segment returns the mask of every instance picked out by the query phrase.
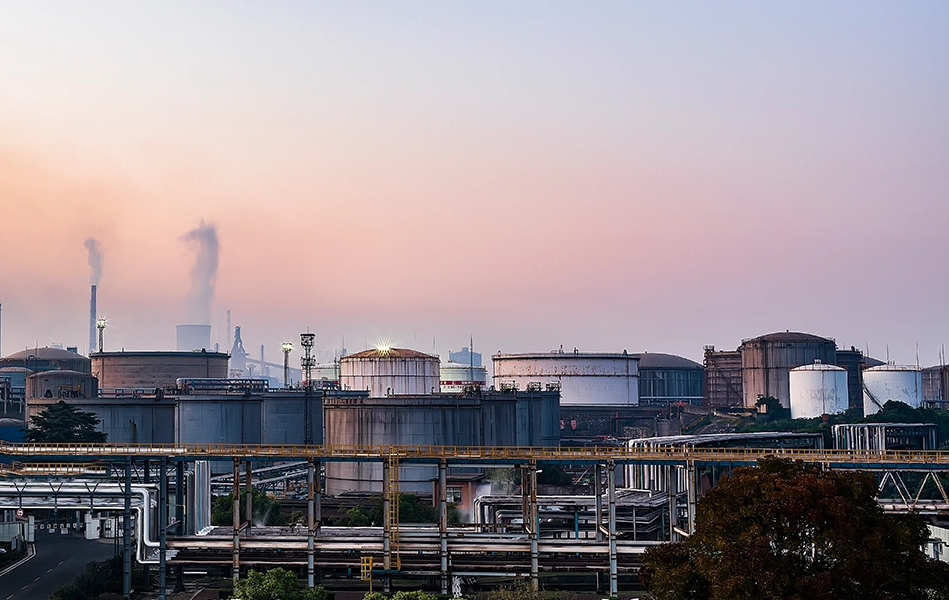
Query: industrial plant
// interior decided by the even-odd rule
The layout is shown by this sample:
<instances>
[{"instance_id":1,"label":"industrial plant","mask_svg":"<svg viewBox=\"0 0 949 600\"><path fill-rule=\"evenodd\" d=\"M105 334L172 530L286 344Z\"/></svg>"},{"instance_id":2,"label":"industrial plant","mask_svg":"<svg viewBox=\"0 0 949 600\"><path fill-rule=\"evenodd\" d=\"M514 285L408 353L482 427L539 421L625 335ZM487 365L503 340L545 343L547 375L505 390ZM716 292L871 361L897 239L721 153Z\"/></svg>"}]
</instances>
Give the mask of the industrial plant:
<instances>
[{"instance_id":1,"label":"industrial plant","mask_svg":"<svg viewBox=\"0 0 949 600\"><path fill-rule=\"evenodd\" d=\"M158 566L162 585L170 565L181 582L186 566L238 580L248 569L280 562L306 574L308 585L320 580L360 586L352 571L377 572L387 590L398 586L399 576L424 578L444 594L457 583L527 578L536 589L542 576L615 595L619 587L635 581L641 552L651 545L688 536L694 521L696 499L735 467L768 453L797 453L850 469L849 455L827 459L827 451L857 452L869 469L905 468L904 450L928 451L939 447L937 426L924 423L835 423L831 434L778 431L738 432L721 429L722 419L741 418L768 423L773 411L787 411L787 418L825 421L843 415L873 415L892 400L914 407L944 408L949 387L949 368L898 365L873 359L855 348L839 348L832 338L785 330L744 340L732 351L705 346L703 364L663 352L589 351L576 348L490 355L490 373L471 343L446 359L416 349L381 346L356 353L339 352L327 363L316 361L315 333L307 331L281 345L282 363L245 351L242 330L227 317L227 351L213 343L208 306L217 261L214 228L201 227L187 236L198 248L188 322L175 327L176 348L133 351L107 349L109 323L96 313L100 290L91 285L88 354L75 347L33 347L0 358L1 442L0 506L27 510L29 519L70 519L89 536L122 536L125 561ZM94 416L109 445L61 450L19 444L32 421L62 403ZM281 528L254 522L249 493L246 507L239 506L240 491L256 488L306 512L305 521ZM909 493L901 479L900 494L880 498L892 510L949 514L949 503ZM431 524L402 523L398 506L410 496L436 510ZM233 523L212 523L211 502L231 494ZM355 524L347 520L351 510L380 503L380 516ZM36 475L67 480L53 495L30 479ZM43 466L52 455L76 466ZM877 462L866 462L866 452L883 453Z\"/></svg>"}]
</instances>

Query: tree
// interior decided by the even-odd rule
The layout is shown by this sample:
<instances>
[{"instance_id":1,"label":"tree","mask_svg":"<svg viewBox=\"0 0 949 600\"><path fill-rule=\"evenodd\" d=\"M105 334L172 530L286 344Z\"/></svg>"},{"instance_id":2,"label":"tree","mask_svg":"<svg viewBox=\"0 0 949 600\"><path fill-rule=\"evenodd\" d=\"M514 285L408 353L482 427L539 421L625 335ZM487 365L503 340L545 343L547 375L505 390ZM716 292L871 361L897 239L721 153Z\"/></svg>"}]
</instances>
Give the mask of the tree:
<instances>
[{"instance_id":1,"label":"tree","mask_svg":"<svg viewBox=\"0 0 949 600\"><path fill-rule=\"evenodd\" d=\"M265 492L253 487L251 496L252 504L252 513L255 524L279 526L288 525L298 522L302 522L302 513L287 515L281 512L281 506L279 502L270 497ZM233 525L233 493L216 497L212 506L212 524L220 526ZM246 498L246 490L241 490L239 496L239 513L243 521Z\"/></svg>"},{"instance_id":2,"label":"tree","mask_svg":"<svg viewBox=\"0 0 949 600\"><path fill-rule=\"evenodd\" d=\"M949 598L949 565L927 558L921 549L928 537L927 527L918 515L886 515L875 500L876 481L872 474L821 470L817 467L771 457L760 460L757 468L743 467L704 495L697 506L695 533L685 541L648 549L643 558L642 580L655 600L832 599L862 599L871 600Z\"/></svg>"},{"instance_id":3,"label":"tree","mask_svg":"<svg viewBox=\"0 0 949 600\"><path fill-rule=\"evenodd\" d=\"M59 443L75 443L79 442L94 443L104 443L107 439L107 433L95 430L100 421L94 413L81 411L73 405L68 404L61 400L57 403L52 405L30 418L30 426L25 435L25 439L30 442Z\"/></svg>"},{"instance_id":4,"label":"tree","mask_svg":"<svg viewBox=\"0 0 949 600\"><path fill-rule=\"evenodd\" d=\"M326 600L327 594L324 588L318 586L311 589L303 587L293 572L280 568L268 569L266 574L257 571L251 570L245 578L238 581L235 585L232 598L238 598L242 600Z\"/></svg>"}]
</instances>

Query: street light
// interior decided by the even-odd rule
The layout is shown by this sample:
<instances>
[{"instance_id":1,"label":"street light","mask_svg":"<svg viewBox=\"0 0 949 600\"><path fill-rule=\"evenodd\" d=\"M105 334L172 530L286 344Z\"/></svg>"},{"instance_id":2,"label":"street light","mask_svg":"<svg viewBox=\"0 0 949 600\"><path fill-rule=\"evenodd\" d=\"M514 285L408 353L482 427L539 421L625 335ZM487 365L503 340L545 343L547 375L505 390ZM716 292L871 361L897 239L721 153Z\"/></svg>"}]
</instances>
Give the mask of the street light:
<instances>
[{"instance_id":1,"label":"street light","mask_svg":"<svg viewBox=\"0 0 949 600\"><path fill-rule=\"evenodd\" d=\"M284 354L284 388L290 388L289 375L289 355L293 348L292 342L285 342L281 345L281 349Z\"/></svg>"}]
</instances>

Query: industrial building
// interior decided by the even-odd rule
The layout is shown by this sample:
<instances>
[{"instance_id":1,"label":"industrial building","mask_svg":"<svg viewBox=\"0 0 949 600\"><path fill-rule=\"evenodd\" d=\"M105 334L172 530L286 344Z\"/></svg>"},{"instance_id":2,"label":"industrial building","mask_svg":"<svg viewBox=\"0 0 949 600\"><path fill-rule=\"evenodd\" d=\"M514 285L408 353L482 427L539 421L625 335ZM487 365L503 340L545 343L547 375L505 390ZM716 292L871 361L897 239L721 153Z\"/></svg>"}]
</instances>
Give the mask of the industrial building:
<instances>
[{"instance_id":1,"label":"industrial building","mask_svg":"<svg viewBox=\"0 0 949 600\"><path fill-rule=\"evenodd\" d=\"M632 356L639 358L639 405L667 406L677 404L698 405L702 404L704 376L702 365L688 359L675 355L660 353L637 353Z\"/></svg>"},{"instance_id":2,"label":"industrial building","mask_svg":"<svg viewBox=\"0 0 949 600\"><path fill-rule=\"evenodd\" d=\"M832 427L835 448L841 450L935 450L939 448L938 437L938 428L937 424L921 423L863 423L861 424L839 424Z\"/></svg>"},{"instance_id":3,"label":"industrial building","mask_svg":"<svg viewBox=\"0 0 949 600\"><path fill-rule=\"evenodd\" d=\"M730 351L716 350L714 346L706 346L704 350L704 406L715 408L742 407L744 399L742 384L742 368L740 351Z\"/></svg>"},{"instance_id":4,"label":"industrial building","mask_svg":"<svg viewBox=\"0 0 949 600\"><path fill-rule=\"evenodd\" d=\"M947 403L949 391L949 365L939 365L926 368L921 370L922 382L922 400L925 406L934 408L945 409ZM2 376L2 370L0 370L0 376Z\"/></svg>"}]
</instances>

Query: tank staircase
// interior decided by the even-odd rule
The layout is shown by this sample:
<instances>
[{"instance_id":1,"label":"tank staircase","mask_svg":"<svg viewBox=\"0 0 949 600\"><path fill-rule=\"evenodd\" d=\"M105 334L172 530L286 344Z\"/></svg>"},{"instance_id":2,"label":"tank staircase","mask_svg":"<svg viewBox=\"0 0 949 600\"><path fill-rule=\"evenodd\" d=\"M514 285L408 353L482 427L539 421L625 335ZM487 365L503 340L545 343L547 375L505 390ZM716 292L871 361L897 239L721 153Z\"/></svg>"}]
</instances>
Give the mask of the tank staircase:
<instances>
[{"instance_id":1,"label":"tank staircase","mask_svg":"<svg viewBox=\"0 0 949 600\"><path fill-rule=\"evenodd\" d=\"M387 569L401 570L400 538L399 525L399 501L400 497L399 488L399 462L398 455L393 453L388 456L388 478L385 483L389 500L388 507L385 517L386 521L385 526L389 533L389 548L387 558Z\"/></svg>"}]
</instances>

